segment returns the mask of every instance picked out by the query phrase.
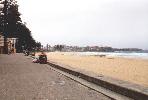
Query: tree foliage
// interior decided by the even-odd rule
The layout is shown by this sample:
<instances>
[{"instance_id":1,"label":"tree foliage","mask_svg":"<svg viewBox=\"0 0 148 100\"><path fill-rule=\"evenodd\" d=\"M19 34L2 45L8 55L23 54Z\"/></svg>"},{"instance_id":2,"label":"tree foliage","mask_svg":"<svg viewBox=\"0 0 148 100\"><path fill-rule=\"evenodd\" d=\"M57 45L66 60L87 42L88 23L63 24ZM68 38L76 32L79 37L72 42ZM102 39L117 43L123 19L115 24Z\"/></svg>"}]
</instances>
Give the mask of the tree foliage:
<instances>
[{"instance_id":1,"label":"tree foliage","mask_svg":"<svg viewBox=\"0 0 148 100\"><path fill-rule=\"evenodd\" d=\"M1 30L5 36L9 37L13 36L14 33L16 33L17 25L19 23L21 23L20 13L18 11L18 6L16 1L14 0L5 0L1 3L3 4L3 8L1 12Z\"/></svg>"},{"instance_id":2,"label":"tree foliage","mask_svg":"<svg viewBox=\"0 0 148 100\"><path fill-rule=\"evenodd\" d=\"M39 51L40 51L42 46L40 42L36 42L36 50Z\"/></svg>"},{"instance_id":3,"label":"tree foliage","mask_svg":"<svg viewBox=\"0 0 148 100\"><path fill-rule=\"evenodd\" d=\"M18 26L17 30L17 34L15 34L15 38L16 36L18 38L17 47L19 53L20 51L21 53L22 49L26 49L31 50L36 47L36 43L34 39L33 39L31 35L31 31L27 28L25 24L20 24L22 23L18 24L17 28ZM22 48L23 47L25 48Z\"/></svg>"},{"instance_id":4,"label":"tree foliage","mask_svg":"<svg viewBox=\"0 0 148 100\"><path fill-rule=\"evenodd\" d=\"M64 47L64 45L56 45L55 44L54 49L58 51L62 51L62 50Z\"/></svg>"}]
</instances>

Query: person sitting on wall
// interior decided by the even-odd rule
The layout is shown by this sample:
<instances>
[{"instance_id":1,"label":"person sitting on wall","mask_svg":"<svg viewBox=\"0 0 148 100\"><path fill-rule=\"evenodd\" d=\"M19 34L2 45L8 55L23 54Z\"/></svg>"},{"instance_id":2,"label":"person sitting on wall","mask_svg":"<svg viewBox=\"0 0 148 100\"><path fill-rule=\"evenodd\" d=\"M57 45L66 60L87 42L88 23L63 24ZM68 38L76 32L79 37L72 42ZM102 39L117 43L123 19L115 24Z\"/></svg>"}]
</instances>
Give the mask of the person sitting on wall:
<instances>
[{"instance_id":1,"label":"person sitting on wall","mask_svg":"<svg viewBox=\"0 0 148 100\"><path fill-rule=\"evenodd\" d=\"M39 56L39 63L43 64L41 63L47 63L47 56L42 50L41 53Z\"/></svg>"}]
</instances>

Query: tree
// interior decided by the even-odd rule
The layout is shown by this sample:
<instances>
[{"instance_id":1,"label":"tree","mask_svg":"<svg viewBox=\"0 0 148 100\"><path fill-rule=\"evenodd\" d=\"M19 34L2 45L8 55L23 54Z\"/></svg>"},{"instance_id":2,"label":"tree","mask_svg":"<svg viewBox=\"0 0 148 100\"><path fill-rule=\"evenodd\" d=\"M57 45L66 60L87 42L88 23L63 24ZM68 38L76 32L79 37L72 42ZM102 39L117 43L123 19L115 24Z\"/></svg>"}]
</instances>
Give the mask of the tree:
<instances>
[{"instance_id":1,"label":"tree","mask_svg":"<svg viewBox=\"0 0 148 100\"><path fill-rule=\"evenodd\" d=\"M64 47L64 45L56 45L55 44L54 49L58 51L62 51L62 50Z\"/></svg>"},{"instance_id":2,"label":"tree","mask_svg":"<svg viewBox=\"0 0 148 100\"><path fill-rule=\"evenodd\" d=\"M6 0L2 2L3 6L2 13L1 11L2 17L2 21L1 19L2 23L1 22L2 25L1 26L3 30L2 30L4 35L8 36L9 37L13 36L16 32L17 27L17 23L18 24L22 22L20 17L20 13L18 11L18 6L16 1L14 0Z\"/></svg>"},{"instance_id":3,"label":"tree","mask_svg":"<svg viewBox=\"0 0 148 100\"><path fill-rule=\"evenodd\" d=\"M18 38L18 42L16 48L17 46L17 50L18 52L22 52L23 49L26 49L31 51L33 48L36 48L36 43L34 39L33 39L31 35L31 31L29 30L25 24L18 24L17 28L17 32L16 37ZM24 48L22 48L23 45Z\"/></svg>"},{"instance_id":4,"label":"tree","mask_svg":"<svg viewBox=\"0 0 148 100\"><path fill-rule=\"evenodd\" d=\"M0 18L0 30L4 36L4 53L8 53L7 42L7 38L9 37L13 37L13 36L16 32L17 27L16 27L18 23L22 22L21 21L20 14L18 11L18 6L16 1L14 0L5 0L3 1L1 0L1 4L3 4L3 7L1 11Z\"/></svg>"},{"instance_id":5,"label":"tree","mask_svg":"<svg viewBox=\"0 0 148 100\"><path fill-rule=\"evenodd\" d=\"M42 45L41 44L40 42L36 42L36 47L37 51L41 50Z\"/></svg>"},{"instance_id":6,"label":"tree","mask_svg":"<svg viewBox=\"0 0 148 100\"><path fill-rule=\"evenodd\" d=\"M11 37L18 38L17 44L16 48L18 52L21 52L23 50L22 47L23 45L24 49L26 49L30 50L35 47L36 43L34 39L32 38L31 33L31 32L23 22L22 24L22 21L20 17L20 13L18 11L18 5L16 1L14 0L5 0L3 1L1 0L3 5L3 6L0 16L0 31L3 33L4 37L4 47L5 49L3 50L7 52L6 46L7 42L7 37Z\"/></svg>"}]
</instances>

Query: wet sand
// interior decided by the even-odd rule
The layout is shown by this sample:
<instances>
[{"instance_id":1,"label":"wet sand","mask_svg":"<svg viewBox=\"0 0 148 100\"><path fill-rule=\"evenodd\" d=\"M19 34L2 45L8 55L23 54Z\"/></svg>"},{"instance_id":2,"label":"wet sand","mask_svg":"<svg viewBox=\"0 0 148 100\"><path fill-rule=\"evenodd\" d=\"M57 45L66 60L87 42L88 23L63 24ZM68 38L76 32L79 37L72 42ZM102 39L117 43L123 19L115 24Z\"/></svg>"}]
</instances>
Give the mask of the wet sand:
<instances>
[{"instance_id":1,"label":"wet sand","mask_svg":"<svg viewBox=\"0 0 148 100\"><path fill-rule=\"evenodd\" d=\"M93 72L93 73L105 75L111 77L122 80L127 81L138 84L148 87L148 60L140 59L122 58L117 57L113 57L107 58L109 57L90 56L85 56L75 55L74 53L70 52L49 52L51 53L47 53L48 57L48 61L49 60L60 63L71 66L72 67L77 68L81 70Z\"/></svg>"}]
</instances>

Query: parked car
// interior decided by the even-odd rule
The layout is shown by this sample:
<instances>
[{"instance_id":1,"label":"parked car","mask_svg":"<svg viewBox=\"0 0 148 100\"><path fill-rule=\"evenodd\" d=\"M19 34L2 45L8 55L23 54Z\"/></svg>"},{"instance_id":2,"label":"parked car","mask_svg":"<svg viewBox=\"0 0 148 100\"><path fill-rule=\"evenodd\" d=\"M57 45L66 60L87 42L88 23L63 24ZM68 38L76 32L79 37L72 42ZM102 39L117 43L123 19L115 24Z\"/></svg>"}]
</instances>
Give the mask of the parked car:
<instances>
[{"instance_id":1,"label":"parked car","mask_svg":"<svg viewBox=\"0 0 148 100\"><path fill-rule=\"evenodd\" d=\"M42 53L37 56L34 56L33 63L35 63L46 64L47 62L47 56L44 52L40 52Z\"/></svg>"},{"instance_id":2,"label":"parked car","mask_svg":"<svg viewBox=\"0 0 148 100\"><path fill-rule=\"evenodd\" d=\"M39 63L42 64L46 64L47 62L47 56L45 55L39 55Z\"/></svg>"}]
</instances>

